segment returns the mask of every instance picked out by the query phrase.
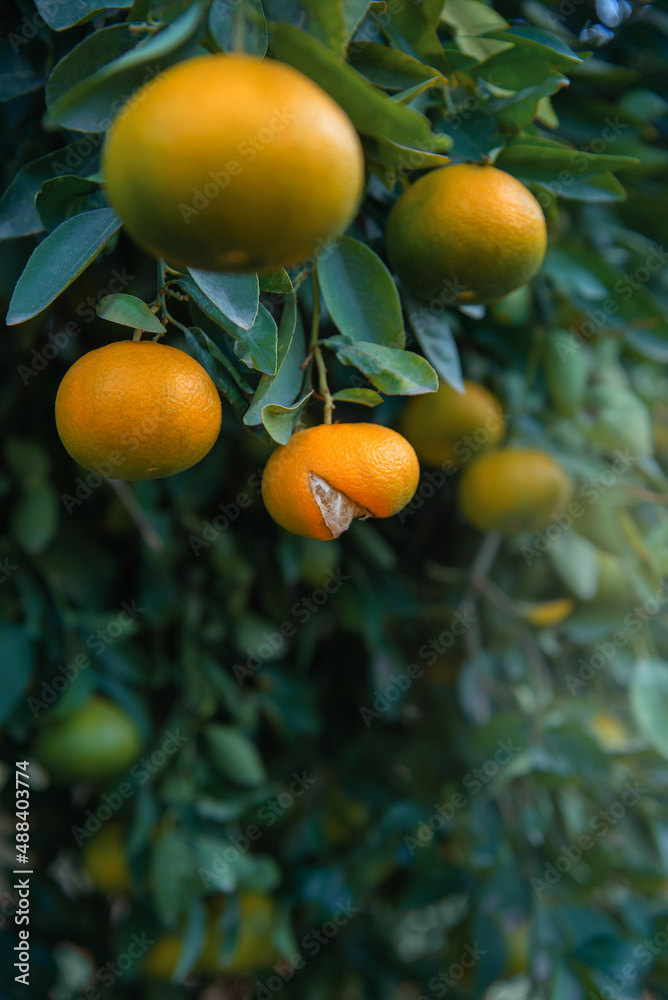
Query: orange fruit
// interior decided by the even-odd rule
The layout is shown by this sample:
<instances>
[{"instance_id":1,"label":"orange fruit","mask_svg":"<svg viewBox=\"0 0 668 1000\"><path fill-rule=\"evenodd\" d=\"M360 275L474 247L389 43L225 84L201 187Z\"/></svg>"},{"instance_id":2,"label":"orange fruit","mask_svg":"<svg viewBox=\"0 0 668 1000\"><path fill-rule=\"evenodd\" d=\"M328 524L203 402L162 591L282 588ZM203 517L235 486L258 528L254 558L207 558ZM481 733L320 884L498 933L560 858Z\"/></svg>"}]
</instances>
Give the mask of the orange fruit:
<instances>
[{"instance_id":1,"label":"orange fruit","mask_svg":"<svg viewBox=\"0 0 668 1000\"><path fill-rule=\"evenodd\" d=\"M318 426L297 432L285 446L279 446L268 459L262 481L262 494L268 512L277 523L295 534L330 541L347 529L354 518L389 517L401 510L412 498L419 482L419 464L412 446L398 433L384 426L365 423L349 423Z\"/></svg>"},{"instance_id":2,"label":"orange fruit","mask_svg":"<svg viewBox=\"0 0 668 1000\"><path fill-rule=\"evenodd\" d=\"M468 465L462 475L459 491L459 506L466 519L481 531L500 531L505 534L543 528L566 508L572 496L572 484L566 473L550 455L537 449L519 449L503 448L482 455Z\"/></svg>"},{"instance_id":3,"label":"orange fruit","mask_svg":"<svg viewBox=\"0 0 668 1000\"><path fill-rule=\"evenodd\" d=\"M525 619L532 624L541 627L551 627L560 624L572 613L575 607L574 601L569 598L558 598L551 600L526 604L520 607L520 612Z\"/></svg>"},{"instance_id":4,"label":"orange fruit","mask_svg":"<svg viewBox=\"0 0 668 1000\"><path fill-rule=\"evenodd\" d=\"M103 152L103 171L108 198L134 239L147 250L179 265L226 272L271 271L296 264L313 254L328 238L345 230L357 211L364 185L364 160L360 139L346 114L319 86L291 66L242 54L220 54L195 57L170 68L135 93L113 122Z\"/></svg>"},{"instance_id":5,"label":"orange fruit","mask_svg":"<svg viewBox=\"0 0 668 1000\"><path fill-rule=\"evenodd\" d=\"M103 779L120 772L136 761L142 745L140 735L132 718L119 706L103 697L92 696L82 705L67 715L47 723L40 731L34 745L35 755L56 780L67 782Z\"/></svg>"},{"instance_id":6,"label":"orange fruit","mask_svg":"<svg viewBox=\"0 0 668 1000\"><path fill-rule=\"evenodd\" d=\"M180 472L196 464L211 450L218 436L222 417L220 398L213 382L202 366L183 351L155 342L126 340L107 345L84 355L67 371L58 389L55 408L58 433L68 453L84 468L110 478L133 480L159 478Z\"/></svg>"},{"instance_id":7,"label":"orange fruit","mask_svg":"<svg viewBox=\"0 0 668 1000\"><path fill-rule=\"evenodd\" d=\"M105 893L128 891L132 885L132 878L128 863L122 827L119 823L108 823L97 834L84 844L82 851L82 863L95 889Z\"/></svg>"},{"instance_id":8,"label":"orange fruit","mask_svg":"<svg viewBox=\"0 0 668 1000\"><path fill-rule=\"evenodd\" d=\"M442 466L447 463L460 467L482 448L494 447L501 441L505 433L505 421L502 409L496 397L483 386L469 380L464 380L465 391L461 394L445 382L441 382L437 391L411 398L404 411L401 427L402 432L415 449L420 461L432 466Z\"/></svg>"},{"instance_id":9,"label":"orange fruit","mask_svg":"<svg viewBox=\"0 0 668 1000\"><path fill-rule=\"evenodd\" d=\"M422 176L402 194L391 211L387 227L387 251L393 268L408 288L421 297L455 305L495 302L530 280L540 268L546 249L546 225L540 205L527 188L512 176L490 165L458 164L436 169Z\"/></svg>"}]
</instances>

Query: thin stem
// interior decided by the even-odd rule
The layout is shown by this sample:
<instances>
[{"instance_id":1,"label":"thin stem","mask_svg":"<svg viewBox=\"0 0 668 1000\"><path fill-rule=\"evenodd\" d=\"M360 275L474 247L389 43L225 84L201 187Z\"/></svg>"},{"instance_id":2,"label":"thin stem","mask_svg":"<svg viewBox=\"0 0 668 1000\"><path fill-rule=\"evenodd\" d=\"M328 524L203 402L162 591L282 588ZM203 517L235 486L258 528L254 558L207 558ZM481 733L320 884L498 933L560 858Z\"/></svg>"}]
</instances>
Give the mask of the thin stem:
<instances>
[{"instance_id":1,"label":"thin stem","mask_svg":"<svg viewBox=\"0 0 668 1000\"><path fill-rule=\"evenodd\" d=\"M164 551L164 543L161 537L156 533L145 512L128 486L127 482L120 480L110 479L109 483L111 487L117 494L121 502L125 507L147 545L158 555Z\"/></svg>"},{"instance_id":2,"label":"thin stem","mask_svg":"<svg viewBox=\"0 0 668 1000\"><path fill-rule=\"evenodd\" d=\"M133 333L132 340L136 342L141 340L142 335L143 331L141 329L137 328L138 329L135 329Z\"/></svg>"},{"instance_id":3,"label":"thin stem","mask_svg":"<svg viewBox=\"0 0 668 1000\"><path fill-rule=\"evenodd\" d=\"M317 277L314 271L312 278L313 302L313 311L310 348L316 363L319 381L319 391L324 400L324 424L332 424L334 404L327 382L327 372L321 348L318 344L320 312L320 292Z\"/></svg>"}]
</instances>

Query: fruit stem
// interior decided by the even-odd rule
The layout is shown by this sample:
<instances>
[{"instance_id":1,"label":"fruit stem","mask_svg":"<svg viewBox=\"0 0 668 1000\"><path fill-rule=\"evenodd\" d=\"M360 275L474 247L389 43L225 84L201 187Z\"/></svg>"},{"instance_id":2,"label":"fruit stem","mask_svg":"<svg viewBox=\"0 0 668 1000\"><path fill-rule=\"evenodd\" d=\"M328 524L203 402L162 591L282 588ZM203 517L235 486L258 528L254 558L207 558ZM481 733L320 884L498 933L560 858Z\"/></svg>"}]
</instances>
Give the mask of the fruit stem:
<instances>
[{"instance_id":1,"label":"fruit stem","mask_svg":"<svg viewBox=\"0 0 668 1000\"><path fill-rule=\"evenodd\" d=\"M320 346L318 345L320 310L320 289L315 271L312 275L313 311L310 348L316 363L319 379L319 391L324 400L324 424L331 424L334 404L328 385L326 367Z\"/></svg>"},{"instance_id":2,"label":"fruit stem","mask_svg":"<svg viewBox=\"0 0 668 1000\"><path fill-rule=\"evenodd\" d=\"M132 340L135 342L140 341L142 336L143 331L141 329L137 328L138 329L135 329L133 333Z\"/></svg>"}]
</instances>

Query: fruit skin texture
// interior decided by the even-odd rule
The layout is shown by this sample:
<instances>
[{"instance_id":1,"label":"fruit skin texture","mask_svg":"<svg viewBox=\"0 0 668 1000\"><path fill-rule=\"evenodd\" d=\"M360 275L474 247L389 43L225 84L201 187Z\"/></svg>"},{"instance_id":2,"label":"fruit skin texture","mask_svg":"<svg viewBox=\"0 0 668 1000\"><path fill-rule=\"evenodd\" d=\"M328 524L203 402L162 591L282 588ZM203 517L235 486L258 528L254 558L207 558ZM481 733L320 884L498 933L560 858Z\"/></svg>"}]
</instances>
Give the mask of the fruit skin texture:
<instances>
[{"instance_id":1,"label":"fruit skin texture","mask_svg":"<svg viewBox=\"0 0 668 1000\"><path fill-rule=\"evenodd\" d=\"M191 59L166 70L138 92L112 123L103 154L103 170L108 197L132 236L142 247L179 265L225 272L266 272L295 265L309 256L329 237L345 230L356 213L364 187L364 159L360 139L346 114L323 90L300 72L284 64L240 54L218 54Z\"/></svg>"},{"instance_id":2,"label":"fruit skin texture","mask_svg":"<svg viewBox=\"0 0 668 1000\"><path fill-rule=\"evenodd\" d=\"M141 738L133 720L118 706L105 698L93 696L74 712L45 726L38 735L34 748L35 754L55 780L65 783L106 778L125 769L135 761L142 747Z\"/></svg>"},{"instance_id":3,"label":"fruit skin texture","mask_svg":"<svg viewBox=\"0 0 668 1000\"><path fill-rule=\"evenodd\" d=\"M196 464L211 450L219 434L222 417L220 398L213 382L202 366L183 351L156 342L127 340L113 343L83 355L65 374L57 393L55 410L58 433L68 453L83 467L111 478L134 480L158 478L178 473Z\"/></svg>"},{"instance_id":4,"label":"fruit skin texture","mask_svg":"<svg viewBox=\"0 0 668 1000\"><path fill-rule=\"evenodd\" d=\"M434 170L420 178L403 193L393 208L388 221L386 236L388 254L393 268L411 291L425 299L435 299L450 304L486 304L498 300L529 281L538 270L544 258L547 240L545 221L539 204L527 188L509 174L489 165L458 164Z\"/></svg>"},{"instance_id":5,"label":"fruit skin texture","mask_svg":"<svg viewBox=\"0 0 668 1000\"><path fill-rule=\"evenodd\" d=\"M572 495L572 485L568 476L551 456L537 449L517 449L505 448L486 453L467 466L460 481L459 506L466 519L481 531L496 531L506 534L543 528L551 521L552 515L558 516L567 507Z\"/></svg>"},{"instance_id":6,"label":"fruit skin texture","mask_svg":"<svg viewBox=\"0 0 668 1000\"><path fill-rule=\"evenodd\" d=\"M469 380L464 380L465 392L461 394L445 382L441 382L437 391L412 398L405 408L400 430L415 449L420 461L431 466L443 466L447 463L459 467L469 460L473 453L483 447L493 447L501 441L505 433L505 421L502 409L496 397L483 386ZM472 442L467 443L464 439L476 434Z\"/></svg>"},{"instance_id":7,"label":"fruit skin texture","mask_svg":"<svg viewBox=\"0 0 668 1000\"><path fill-rule=\"evenodd\" d=\"M83 865L96 890L106 893L128 891L132 886L132 876L128 865L122 826L117 823L111 823L104 826L91 840L87 841L82 850L82 859Z\"/></svg>"},{"instance_id":8,"label":"fruit skin texture","mask_svg":"<svg viewBox=\"0 0 668 1000\"><path fill-rule=\"evenodd\" d=\"M322 425L297 432L285 446L279 446L268 459L262 481L263 500L271 517L280 525L295 534L328 541L334 537L313 495L311 474L315 474L358 506L366 516L389 517L401 510L412 498L419 482L419 462L412 447L399 433L380 425L366 423Z\"/></svg>"}]
</instances>

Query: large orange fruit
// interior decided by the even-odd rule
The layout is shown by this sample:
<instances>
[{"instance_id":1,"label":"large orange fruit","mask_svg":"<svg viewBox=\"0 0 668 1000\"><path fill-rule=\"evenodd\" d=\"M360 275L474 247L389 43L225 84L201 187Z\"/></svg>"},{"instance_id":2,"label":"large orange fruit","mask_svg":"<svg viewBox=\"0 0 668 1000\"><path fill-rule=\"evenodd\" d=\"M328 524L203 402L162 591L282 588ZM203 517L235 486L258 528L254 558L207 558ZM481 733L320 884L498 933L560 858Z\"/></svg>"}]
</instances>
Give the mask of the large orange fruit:
<instances>
[{"instance_id":1,"label":"large orange fruit","mask_svg":"<svg viewBox=\"0 0 668 1000\"><path fill-rule=\"evenodd\" d=\"M445 382L441 382L437 391L412 397L404 410L401 426L402 432L415 449L419 459L426 464L436 466L452 465L461 466L482 449L493 447L501 441L505 433L505 418L497 398L483 386L469 380L464 380L465 393L460 393Z\"/></svg>"},{"instance_id":2,"label":"large orange fruit","mask_svg":"<svg viewBox=\"0 0 668 1000\"><path fill-rule=\"evenodd\" d=\"M56 398L56 420L58 432L67 451L82 467L110 478L137 480L163 477L185 470L200 461L212 448L218 436L222 417L220 398L213 382L202 366L183 351L156 342L127 340L110 344L85 354L68 370L61 383Z\"/></svg>"},{"instance_id":3,"label":"large orange fruit","mask_svg":"<svg viewBox=\"0 0 668 1000\"><path fill-rule=\"evenodd\" d=\"M509 174L490 165L458 164L434 170L422 176L401 195L392 210L387 224L387 250L394 270L410 289L420 296L446 305L485 303L496 301L530 280L540 267L546 250L546 225L540 205L526 187Z\"/></svg>"},{"instance_id":4,"label":"large orange fruit","mask_svg":"<svg viewBox=\"0 0 668 1000\"><path fill-rule=\"evenodd\" d=\"M285 446L278 447L268 460L262 480L262 493L267 510L275 521L293 533L324 540L338 537L356 517L389 517L401 510L413 497L419 481L419 462L412 447L399 433L380 425L364 423L320 425L297 432Z\"/></svg>"},{"instance_id":5,"label":"large orange fruit","mask_svg":"<svg viewBox=\"0 0 668 1000\"><path fill-rule=\"evenodd\" d=\"M505 534L543 528L566 509L572 495L572 484L567 474L551 456L541 450L504 448L488 452L470 463L463 472L459 490L459 503L461 511L469 522L482 531L497 531Z\"/></svg>"},{"instance_id":6,"label":"large orange fruit","mask_svg":"<svg viewBox=\"0 0 668 1000\"><path fill-rule=\"evenodd\" d=\"M358 135L344 111L314 82L290 66L241 54L218 54L194 58L170 68L142 88L119 113L109 131L103 155L103 170L108 197L132 236L144 248L179 265L226 272L269 271L294 265L313 254L328 238L345 230L356 213L364 186L364 159Z\"/></svg>"}]
</instances>

